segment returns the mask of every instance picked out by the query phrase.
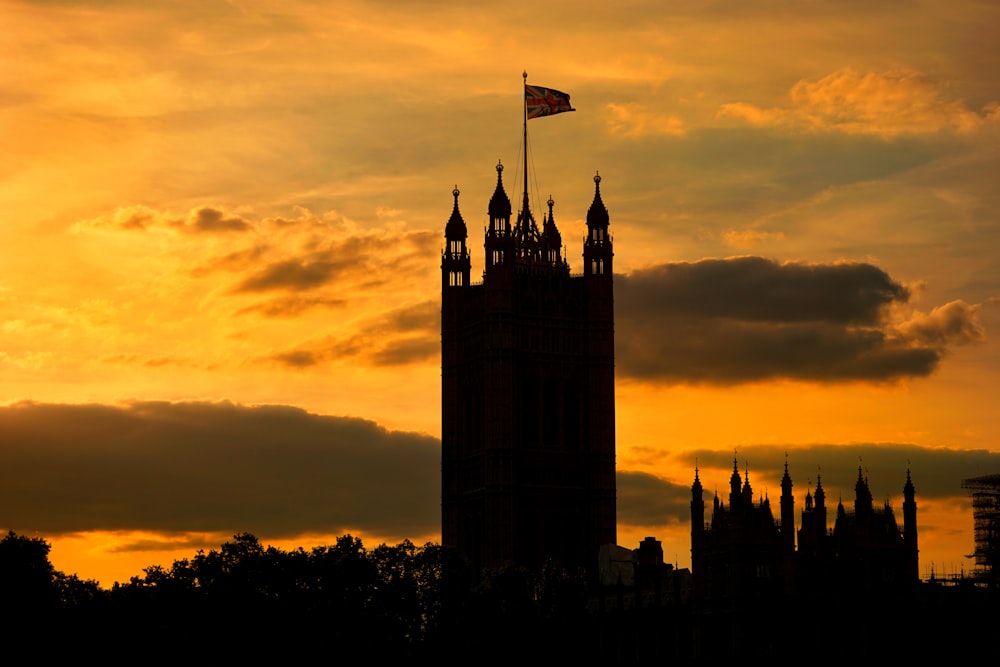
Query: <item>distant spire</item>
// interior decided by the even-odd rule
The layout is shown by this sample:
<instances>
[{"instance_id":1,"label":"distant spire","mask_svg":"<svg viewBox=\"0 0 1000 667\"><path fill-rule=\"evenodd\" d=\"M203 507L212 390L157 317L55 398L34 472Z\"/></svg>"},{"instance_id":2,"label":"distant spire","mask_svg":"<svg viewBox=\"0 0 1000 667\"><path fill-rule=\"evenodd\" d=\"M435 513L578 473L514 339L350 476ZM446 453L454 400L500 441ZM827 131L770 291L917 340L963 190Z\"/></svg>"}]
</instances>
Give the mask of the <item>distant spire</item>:
<instances>
[{"instance_id":1,"label":"distant spire","mask_svg":"<svg viewBox=\"0 0 1000 667\"><path fill-rule=\"evenodd\" d=\"M733 471L730 480L730 497L729 501L731 506L735 505L734 501L739 498L741 484L741 480L738 468L738 462L734 453L734 460Z\"/></svg>"},{"instance_id":2,"label":"distant spire","mask_svg":"<svg viewBox=\"0 0 1000 667\"><path fill-rule=\"evenodd\" d=\"M783 491L787 488L789 492L792 487L792 483L788 468L787 453L786 458L784 465L784 471L781 484Z\"/></svg>"},{"instance_id":3,"label":"distant spire","mask_svg":"<svg viewBox=\"0 0 1000 667\"><path fill-rule=\"evenodd\" d=\"M703 488L699 476L699 470L696 465L695 472L695 476L694 481L692 487L692 491L698 493L699 497L703 490Z\"/></svg>"},{"instance_id":4,"label":"distant spire","mask_svg":"<svg viewBox=\"0 0 1000 667\"><path fill-rule=\"evenodd\" d=\"M861 466L859 464L858 471L858 478L856 485L855 511L859 513L871 511L873 506L873 498L867 480L863 475Z\"/></svg>"},{"instance_id":5,"label":"distant spire","mask_svg":"<svg viewBox=\"0 0 1000 667\"><path fill-rule=\"evenodd\" d=\"M562 246L562 238L554 220L553 208L555 203L551 195L547 199L548 213L543 220L542 242L543 248L544 258L548 264L558 267L563 265L563 261L561 252Z\"/></svg>"}]
</instances>

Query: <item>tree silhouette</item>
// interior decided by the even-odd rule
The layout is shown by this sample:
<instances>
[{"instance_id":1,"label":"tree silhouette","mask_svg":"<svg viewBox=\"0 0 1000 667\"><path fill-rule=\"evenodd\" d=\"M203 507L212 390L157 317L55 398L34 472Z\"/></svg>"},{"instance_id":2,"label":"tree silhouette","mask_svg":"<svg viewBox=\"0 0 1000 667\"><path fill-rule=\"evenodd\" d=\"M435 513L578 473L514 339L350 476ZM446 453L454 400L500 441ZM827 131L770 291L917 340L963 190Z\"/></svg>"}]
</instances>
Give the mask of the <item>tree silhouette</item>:
<instances>
[{"instance_id":1,"label":"tree silhouette","mask_svg":"<svg viewBox=\"0 0 1000 667\"><path fill-rule=\"evenodd\" d=\"M0 595L5 613L5 617L21 623L31 620L40 614L52 611L59 601L59 593L55 583L55 570L48 558L50 546L46 541L40 538L28 538L9 531L0 542Z\"/></svg>"}]
</instances>

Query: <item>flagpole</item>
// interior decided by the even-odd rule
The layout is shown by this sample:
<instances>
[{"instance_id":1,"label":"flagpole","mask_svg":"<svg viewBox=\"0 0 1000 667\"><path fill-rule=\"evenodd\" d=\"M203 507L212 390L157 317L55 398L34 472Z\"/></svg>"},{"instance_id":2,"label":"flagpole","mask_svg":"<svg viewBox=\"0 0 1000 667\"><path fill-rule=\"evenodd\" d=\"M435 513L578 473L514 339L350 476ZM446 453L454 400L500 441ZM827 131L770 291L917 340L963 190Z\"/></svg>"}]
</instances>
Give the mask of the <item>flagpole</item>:
<instances>
[{"instance_id":1,"label":"flagpole","mask_svg":"<svg viewBox=\"0 0 1000 667\"><path fill-rule=\"evenodd\" d=\"M522 74L524 81L524 88L522 94L524 98L524 120L523 131L524 153L524 188L523 192L524 202L524 215L527 216L528 204L528 158L527 153L528 149L527 140L527 97L524 93L526 90L526 82L527 74L525 69Z\"/></svg>"}]
</instances>

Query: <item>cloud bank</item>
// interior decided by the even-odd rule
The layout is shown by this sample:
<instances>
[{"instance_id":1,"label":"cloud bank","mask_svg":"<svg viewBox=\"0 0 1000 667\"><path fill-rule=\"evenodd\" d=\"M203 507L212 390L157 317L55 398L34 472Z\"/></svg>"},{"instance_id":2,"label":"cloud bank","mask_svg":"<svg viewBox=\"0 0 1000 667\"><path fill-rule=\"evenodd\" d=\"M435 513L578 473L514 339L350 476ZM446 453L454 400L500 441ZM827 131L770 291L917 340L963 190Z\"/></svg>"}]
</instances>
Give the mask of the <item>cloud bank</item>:
<instances>
[{"instance_id":1,"label":"cloud bank","mask_svg":"<svg viewBox=\"0 0 1000 667\"><path fill-rule=\"evenodd\" d=\"M190 402L136 402L120 405L67 405L24 402L0 408L0 467L6 474L0 489L0 528L54 535L96 530L128 530L167 533L249 531L272 539L312 533L331 534L358 531L401 538L435 534L440 528L440 442L432 436L388 430L359 418L321 416L286 406L243 406L230 403ZM852 489L860 457L870 473L875 494L899 495L909 467L920 499L962 496L961 479L1000 469L1000 455L982 450L957 450L888 443L846 445L822 444L794 446L788 458L798 504L820 465L826 489ZM690 487L642 471L618 470L618 524L625 526L662 526L689 522ZM693 479L694 461L698 461L707 493L726 486L732 451L699 450L672 453L663 464ZM787 447L753 444L739 449L741 471L747 460L755 492L777 491Z\"/></svg>"},{"instance_id":2,"label":"cloud bank","mask_svg":"<svg viewBox=\"0 0 1000 667\"><path fill-rule=\"evenodd\" d=\"M907 304L910 291L876 266L864 263L810 264L777 262L756 256L659 265L616 278L616 357L621 377L654 382L731 384L781 378L814 381L889 381L931 374L950 346L985 341L985 331L979 321L979 306L957 301L938 308L928 314L915 313L902 322L890 322L890 308Z\"/></svg>"},{"instance_id":3,"label":"cloud bank","mask_svg":"<svg viewBox=\"0 0 1000 667\"><path fill-rule=\"evenodd\" d=\"M439 443L436 438L415 433L389 431L363 419L321 416L286 406L249 407L225 403L136 402L124 405L64 405L20 403L0 409L0 469L5 470L5 482L0 487L0 525L16 530L58 534L92 530L207 531L249 531L276 537L313 532L339 533L357 529L384 535L427 535L439 530Z\"/></svg>"}]
</instances>

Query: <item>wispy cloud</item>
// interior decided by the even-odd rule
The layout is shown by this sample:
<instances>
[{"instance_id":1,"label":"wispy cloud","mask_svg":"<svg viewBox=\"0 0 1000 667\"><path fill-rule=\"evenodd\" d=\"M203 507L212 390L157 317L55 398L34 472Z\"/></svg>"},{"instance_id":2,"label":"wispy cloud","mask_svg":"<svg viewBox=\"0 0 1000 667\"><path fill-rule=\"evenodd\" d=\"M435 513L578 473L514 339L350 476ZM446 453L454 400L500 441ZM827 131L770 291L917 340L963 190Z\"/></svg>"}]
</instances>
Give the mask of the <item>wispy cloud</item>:
<instances>
[{"instance_id":1,"label":"wispy cloud","mask_svg":"<svg viewBox=\"0 0 1000 667\"><path fill-rule=\"evenodd\" d=\"M951 97L945 88L921 73L909 70L878 72L862 72L852 68L844 68L815 81L801 80L790 89L788 106L764 108L742 102L723 104L719 111L720 118L735 118L756 126L776 126L808 131L869 135L891 138L903 135L926 134L946 131L968 133L1000 120L1000 103L992 101L979 110L971 109L962 101Z\"/></svg>"},{"instance_id":2,"label":"wispy cloud","mask_svg":"<svg viewBox=\"0 0 1000 667\"><path fill-rule=\"evenodd\" d=\"M753 230L728 230L723 233L723 240L727 247L742 249L748 249L772 241L784 239L784 232L776 232Z\"/></svg>"},{"instance_id":3,"label":"wispy cloud","mask_svg":"<svg viewBox=\"0 0 1000 667\"><path fill-rule=\"evenodd\" d=\"M131 231L145 231L156 227L194 233L219 233L251 231L255 228L249 221L240 216L212 206L199 206L190 210L185 216L178 216L141 205L118 207L114 212L75 223L72 228L75 232L83 232L93 229L113 229Z\"/></svg>"},{"instance_id":4,"label":"wispy cloud","mask_svg":"<svg viewBox=\"0 0 1000 667\"><path fill-rule=\"evenodd\" d=\"M264 360L295 368L305 368L334 361L355 358L362 362L377 366L392 366L424 361L437 357L440 353L439 306L436 301L428 301L381 313L359 324L356 333L342 337L328 336L305 343L295 348L274 353Z\"/></svg>"},{"instance_id":5,"label":"wispy cloud","mask_svg":"<svg viewBox=\"0 0 1000 667\"><path fill-rule=\"evenodd\" d=\"M606 123L611 134L633 139L658 135L677 136L685 134L686 129L682 120L677 116L662 112L651 110L644 105L631 103L627 104L609 103L606 109L611 113Z\"/></svg>"}]
</instances>

